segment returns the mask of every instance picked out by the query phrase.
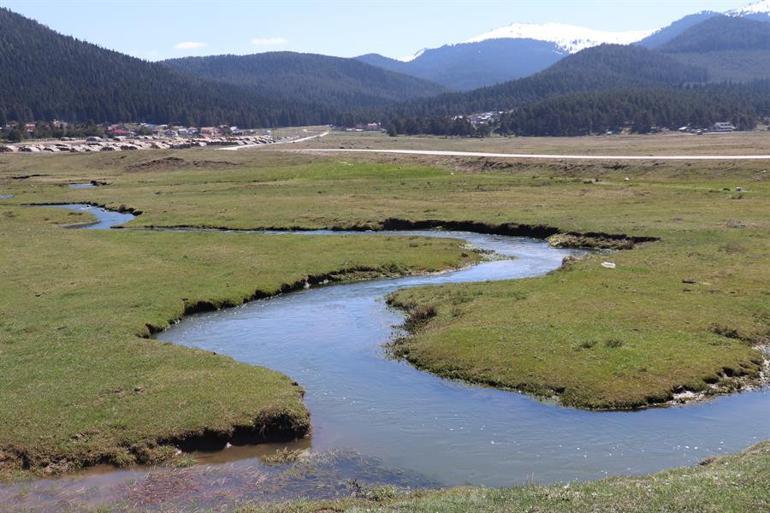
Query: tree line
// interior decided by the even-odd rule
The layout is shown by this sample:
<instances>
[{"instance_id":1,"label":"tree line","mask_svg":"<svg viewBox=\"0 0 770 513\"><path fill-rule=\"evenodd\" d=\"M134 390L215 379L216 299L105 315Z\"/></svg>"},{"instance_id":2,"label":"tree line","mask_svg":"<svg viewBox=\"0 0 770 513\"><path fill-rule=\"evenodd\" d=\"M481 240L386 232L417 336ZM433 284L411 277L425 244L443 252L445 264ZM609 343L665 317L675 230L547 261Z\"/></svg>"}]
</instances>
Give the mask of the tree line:
<instances>
[{"instance_id":1,"label":"tree line","mask_svg":"<svg viewBox=\"0 0 770 513\"><path fill-rule=\"evenodd\" d=\"M761 118L770 114L770 82L762 81L746 85L734 86L725 85L692 87L679 89L630 90L577 93L547 100L528 105L502 115L496 129L498 133L526 136L571 136L592 134L628 129L636 133L647 133L656 128L675 129L686 126L705 129L718 122L731 122L739 130L754 129Z\"/></svg>"},{"instance_id":2,"label":"tree line","mask_svg":"<svg viewBox=\"0 0 770 513\"><path fill-rule=\"evenodd\" d=\"M347 97L341 96L336 103L322 105L296 97L275 95L229 83L215 82L188 75L163 64L144 61L57 33L38 23L0 7L0 126L12 121L23 122L59 119L74 123L131 122L172 123L190 126L208 126L226 123L246 127L292 126L366 120L371 117L369 111L348 106Z\"/></svg>"},{"instance_id":3,"label":"tree line","mask_svg":"<svg viewBox=\"0 0 770 513\"><path fill-rule=\"evenodd\" d=\"M609 131L629 130L635 133L648 133L657 128L676 129L684 126L707 129L717 122L731 122L739 130L752 130L761 119L770 116L770 81L764 80L738 85L731 84L692 86L674 89L628 89L574 93L551 98L519 107L501 114L490 123L474 125L466 118L432 117L414 117L394 118L386 125L391 135L406 134L421 134L472 136L485 136L491 134L530 136L576 136L602 133Z\"/></svg>"},{"instance_id":4,"label":"tree line","mask_svg":"<svg viewBox=\"0 0 770 513\"><path fill-rule=\"evenodd\" d=\"M225 56L211 60L189 59L164 64L147 62L62 35L6 9L0 10L0 123L61 119L74 124L117 122L171 123L192 126L234 124L245 128L321 124L346 126L379 120L391 135L420 133L457 136L484 136L492 133L528 135L578 135L628 127L637 132L688 125L705 127L717 121L731 121L740 128L752 128L760 117L770 114L770 87L767 80L741 84L706 85L709 73L703 68L686 65L665 54L634 46L605 45L582 51L533 76L464 93L450 93L393 104L408 88L420 88L410 94L421 96L432 91L423 81L403 78L394 73L370 70L365 64L338 59L278 54L266 58ZM472 123L468 112L505 111L494 123ZM735 29L724 37L738 38ZM359 76L361 67L368 71L366 77ZM213 80L220 73L227 75L220 81Z\"/></svg>"}]
</instances>

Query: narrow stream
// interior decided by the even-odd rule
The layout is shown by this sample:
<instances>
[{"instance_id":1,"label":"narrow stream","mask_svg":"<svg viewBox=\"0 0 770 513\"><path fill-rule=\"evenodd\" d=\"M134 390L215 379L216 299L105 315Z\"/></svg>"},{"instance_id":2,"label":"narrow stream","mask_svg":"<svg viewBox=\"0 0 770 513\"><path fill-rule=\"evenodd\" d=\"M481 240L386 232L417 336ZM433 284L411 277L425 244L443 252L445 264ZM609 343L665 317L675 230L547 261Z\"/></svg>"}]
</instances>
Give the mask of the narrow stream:
<instances>
[{"instance_id":1,"label":"narrow stream","mask_svg":"<svg viewBox=\"0 0 770 513\"><path fill-rule=\"evenodd\" d=\"M544 403L525 395L469 385L440 378L384 356L382 344L394 338L394 327L403 322L403 315L384 304L387 293L413 286L537 277L559 267L568 250L555 250L542 241L459 232L411 231L401 235L437 236L463 239L478 248L515 258L484 263L463 270L437 275L373 281L313 289L255 302L239 308L192 316L158 335L159 339L226 354L238 360L279 370L299 382L307 392L305 401L312 415L312 450L349 449L378 458L390 466L415 471L445 485L474 484L501 486L530 481L545 482L594 479L613 475L646 473L669 467L694 463L710 455L737 451L761 439L770 438L770 393L766 390L720 398L703 404L634 412L590 412Z\"/></svg>"},{"instance_id":2,"label":"narrow stream","mask_svg":"<svg viewBox=\"0 0 770 513\"><path fill-rule=\"evenodd\" d=\"M89 213L95 217L96 221L92 223L81 225L73 225L72 228L77 228L93 230L104 230L127 223L137 216L130 213L124 213L105 209L86 204L65 204L63 205L51 205L55 208L61 208L77 212Z\"/></svg>"},{"instance_id":3,"label":"narrow stream","mask_svg":"<svg viewBox=\"0 0 770 513\"><path fill-rule=\"evenodd\" d=\"M538 277L559 267L563 258L574 251L549 248L543 241L463 232L409 231L398 235L459 238L476 247L511 258L485 262L463 270L435 275L378 280L316 288L251 303L238 308L191 316L158 335L159 339L225 354L238 360L275 369L297 380L307 391L305 401L311 413L313 429L311 444L313 453L347 451L380 461L385 467L421 476L428 482L444 485L470 484L500 486L532 481L543 482L596 479L612 475L647 473L670 467L692 464L708 456L735 452L770 436L770 392L766 389L717 398L700 404L632 412L590 412L548 404L518 393L500 391L442 379L386 357L381 345L394 337L404 316L385 305L385 296L392 291L414 286ZM99 208L88 207L100 220L100 229L126 222ZM335 232L312 232L320 236ZM243 232L231 236L251 236Z\"/></svg>"}]
</instances>

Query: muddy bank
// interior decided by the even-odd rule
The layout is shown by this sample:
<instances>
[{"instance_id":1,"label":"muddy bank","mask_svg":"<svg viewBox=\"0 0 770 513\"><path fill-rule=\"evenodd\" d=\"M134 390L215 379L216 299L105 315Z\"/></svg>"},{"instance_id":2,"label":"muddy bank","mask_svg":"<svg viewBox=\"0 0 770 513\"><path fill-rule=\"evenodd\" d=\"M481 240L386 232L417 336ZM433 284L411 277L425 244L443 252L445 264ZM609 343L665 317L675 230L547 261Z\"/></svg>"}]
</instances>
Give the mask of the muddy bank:
<instances>
[{"instance_id":1,"label":"muddy bank","mask_svg":"<svg viewBox=\"0 0 770 513\"><path fill-rule=\"evenodd\" d=\"M249 228L236 228L212 225L148 225L143 228L154 230L200 230L246 232L272 231L305 232L324 230L364 232L430 230L439 230L469 232L488 235L497 235L547 240L552 247L561 248L599 249L619 250L631 249L638 244L658 241L660 238L596 232L565 232L554 226L511 223L496 224L471 221L422 220L411 220L396 218L388 218L381 222L368 223L338 224L324 228L310 227L298 225L286 226L265 226Z\"/></svg>"},{"instance_id":2,"label":"muddy bank","mask_svg":"<svg viewBox=\"0 0 770 513\"><path fill-rule=\"evenodd\" d=\"M494 224L471 221L453 221L431 220L415 221L391 218L385 220L382 224L382 229L389 230L438 229L457 231L468 231L476 233L522 237L548 240L552 247L567 248L622 249L632 249L636 244L660 240L655 237L644 237L596 232L563 232L558 228L546 225L535 225L511 223Z\"/></svg>"},{"instance_id":3,"label":"muddy bank","mask_svg":"<svg viewBox=\"0 0 770 513\"><path fill-rule=\"evenodd\" d=\"M85 189L89 189L108 185L108 183L104 181L96 180L91 180L88 182L77 182L69 183L68 185L70 189L80 190Z\"/></svg>"},{"instance_id":4,"label":"muddy bank","mask_svg":"<svg viewBox=\"0 0 770 513\"><path fill-rule=\"evenodd\" d=\"M344 283L420 275L425 273L406 270L398 270L357 266L327 273L309 275L290 283L283 283L276 291L269 291L257 290L252 294L239 300L227 299L215 302L207 300L185 301L183 311L180 315L160 326L149 324L144 325L147 330L139 336L147 338L164 331L170 326L179 322L186 316L237 307L254 301L271 298L284 294L308 289L312 287L328 285L338 283Z\"/></svg>"},{"instance_id":5,"label":"muddy bank","mask_svg":"<svg viewBox=\"0 0 770 513\"><path fill-rule=\"evenodd\" d=\"M162 171L175 170L185 168L195 168L218 169L233 167L240 164L228 161L204 160L187 160L179 157L169 156L141 162L129 165L126 169L130 171Z\"/></svg>"},{"instance_id":6,"label":"muddy bank","mask_svg":"<svg viewBox=\"0 0 770 513\"><path fill-rule=\"evenodd\" d=\"M310 436L311 424L307 412L301 415L278 409L256 412L252 423L244 425L234 425L222 430L202 429L182 432L172 436L166 436L111 448L105 452L84 454L78 459L68 459L58 458L54 455L40 455L22 448L7 448L0 452L0 467L15 468L43 475L57 475L99 465L109 465L119 468L134 465L153 465L170 463L187 453L220 451L229 447L271 443L286 443ZM162 325L146 324L139 336L149 338L161 332L190 315L236 307L254 301L278 296L283 294L336 283L363 281L417 275L422 273L382 268L353 267L331 272L306 276L293 282L283 284L275 291L257 290L246 298L224 300L217 302L207 300L185 301L180 314ZM291 382L300 396L304 396L304 391L297 382Z\"/></svg>"},{"instance_id":7,"label":"muddy bank","mask_svg":"<svg viewBox=\"0 0 770 513\"><path fill-rule=\"evenodd\" d=\"M758 339L744 339L746 343L752 346L761 355L759 359L753 362L757 365L757 369L752 369L724 367L721 371L707 379L707 387L703 390L694 390L683 387L679 387L673 390L670 398L666 401L666 405L673 405L693 403L707 400L716 396L725 395L760 389L770 385L770 342L766 336Z\"/></svg>"},{"instance_id":8,"label":"muddy bank","mask_svg":"<svg viewBox=\"0 0 770 513\"><path fill-rule=\"evenodd\" d=\"M28 471L33 474L52 476L85 469L101 465L108 465L117 469L137 465L155 465L169 463L186 453L220 451L231 446L241 446L268 443L284 443L303 438L310 433L310 420L308 415L294 415L288 412L279 410L266 410L256 414L252 423L245 425L233 425L226 429L217 430L207 429L183 432L173 436L167 436L154 440L148 440L111 447L102 452L90 452L77 457L63 458L48 454L39 454L35 451L23 448L11 447L0 450L0 470L11 471L15 470ZM298 394L303 395L303 390L294 382ZM84 435L75 433L73 440Z\"/></svg>"},{"instance_id":9,"label":"muddy bank","mask_svg":"<svg viewBox=\"0 0 770 513\"><path fill-rule=\"evenodd\" d=\"M89 206L103 209L110 212L113 212L129 214L136 216L142 215L143 211L123 204L116 207L111 207L105 204L88 201L81 201L76 204L70 201L71 202L53 202L31 203L26 203L22 206L44 207L47 206L62 207L78 205Z\"/></svg>"},{"instance_id":10,"label":"muddy bank","mask_svg":"<svg viewBox=\"0 0 770 513\"><path fill-rule=\"evenodd\" d=\"M51 176L47 174L37 173L31 173L33 174L17 175L12 175L10 178L14 180L26 180L31 178L42 177Z\"/></svg>"},{"instance_id":11,"label":"muddy bank","mask_svg":"<svg viewBox=\"0 0 770 513\"><path fill-rule=\"evenodd\" d=\"M386 466L381 461L348 451L317 453L302 451L289 461L271 462L252 460L178 468L133 469L110 473L91 475L84 479L76 476L0 485L0 503L14 511L29 513L59 513L63 511L159 512L196 513L203 511L231 511L246 502L269 503L299 499L329 499L367 496L383 485L404 491L439 486L436 482L414 472L406 472Z\"/></svg>"}]
</instances>

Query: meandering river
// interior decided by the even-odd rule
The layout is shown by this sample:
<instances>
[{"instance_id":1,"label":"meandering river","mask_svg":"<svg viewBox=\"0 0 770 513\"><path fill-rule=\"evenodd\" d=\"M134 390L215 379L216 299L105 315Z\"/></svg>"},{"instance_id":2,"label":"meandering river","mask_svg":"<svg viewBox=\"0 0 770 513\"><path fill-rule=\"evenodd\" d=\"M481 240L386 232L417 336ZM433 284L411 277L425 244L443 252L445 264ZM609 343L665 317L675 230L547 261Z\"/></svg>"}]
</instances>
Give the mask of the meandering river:
<instances>
[{"instance_id":1,"label":"meandering river","mask_svg":"<svg viewBox=\"0 0 770 513\"><path fill-rule=\"evenodd\" d=\"M258 301L236 308L190 316L158 335L159 339L228 355L240 361L275 369L297 380L307 392L305 400L311 414L313 429L310 444L313 452L344 450L379 460L385 467L425 477L426 481L442 485L472 484L502 486L531 481L544 482L594 479L612 475L649 473L668 467L688 465L710 456L739 451L751 444L770 437L770 392L766 389L717 398L697 404L632 412L589 412L546 403L518 393L495 390L443 379L386 357L382 345L396 336L404 315L386 306L385 296L392 291L413 286L539 277L559 267L564 257L575 251L550 248L544 241L462 232L411 231L380 233L463 239L474 247L499 254L502 259L482 262L466 269L434 275L377 280L315 288ZM89 228L105 228L126 222L131 216L72 204L64 208L88 210L100 220ZM318 231L318 236L341 233ZM291 237L290 232L272 236ZM252 236L234 232L229 236Z\"/></svg>"}]
</instances>

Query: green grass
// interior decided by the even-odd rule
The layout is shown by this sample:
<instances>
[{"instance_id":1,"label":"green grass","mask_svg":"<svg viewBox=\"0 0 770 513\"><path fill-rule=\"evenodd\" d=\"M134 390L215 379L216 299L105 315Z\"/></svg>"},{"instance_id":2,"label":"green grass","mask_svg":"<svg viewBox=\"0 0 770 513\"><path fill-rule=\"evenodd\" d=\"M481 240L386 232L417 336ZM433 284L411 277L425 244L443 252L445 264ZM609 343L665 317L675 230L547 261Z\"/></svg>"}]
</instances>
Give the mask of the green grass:
<instances>
[{"instance_id":1,"label":"green grass","mask_svg":"<svg viewBox=\"0 0 770 513\"><path fill-rule=\"evenodd\" d=\"M709 391L716 380L724 390L739 384L727 375L757 378L763 358L753 346L767 339L770 328L770 277L765 270L770 243L770 184L765 162L718 163L540 163L496 162L485 159L424 159L301 155L271 152L236 153L192 151L175 153L151 152L115 155L7 158L17 173L46 169L49 176L11 182L10 190L18 192L15 202L88 200L137 208L144 212L135 226L180 225L241 228L278 227L324 228L379 225L385 219L477 221L493 225L505 223L547 224L565 231L621 233L661 238L658 242L608 256L594 256L543 279L487 285L469 285L411 290L395 297L398 303L434 306L440 314L400 347L400 352L421 367L443 375L546 395L557 395L568 405L595 408L633 408L670 399L675 390ZM111 182L108 187L73 192L57 184L83 176ZM602 268L599 264L607 258L617 263L615 271Z\"/></svg>"},{"instance_id":2,"label":"green grass","mask_svg":"<svg viewBox=\"0 0 770 513\"><path fill-rule=\"evenodd\" d=\"M405 495L389 489L364 490L364 498L324 502L296 502L272 506L251 505L237 509L238 513L318 513L322 512L369 513L502 513L519 512L542 513L661 513L752 513L770 511L770 444L764 442L739 455L720 458L692 468L676 469L644 477L632 478L615 478L583 484L540 486L534 485L502 489L468 488L421 492Z\"/></svg>"},{"instance_id":3,"label":"green grass","mask_svg":"<svg viewBox=\"0 0 770 513\"><path fill-rule=\"evenodd\" d=\"M677 389L713 392L710 383L734 388L737 376L756 377L763 361L751 346L768 335L768 288L761 278L768 261L759 255L770 254L770 241L764 232L749 230L723 232L689 233L612 255L595 256L576 262L546 278L484 284L463 284L434 288L409 289L395 294L391 301L409 310L428 305L438 314L415 327L413 334L394 346L395 351L419 367L445 376L560 398L565 405L609 409L638 407L669 400ZM618 266L613 270L599 266L606 259Z\"/></svg>"},{"instance_id":4,"label":"green grass","mask_svg":"<svg viewBox=\"0 0 770 513\"><path fill-rule=\"evenodd\" d=\"M726 388L739 385L726 374L757 378L762 356L753 346L767 340L770 323L770 274L766 273L770 244L770 183L764 163L551 163L495 162L490 160L298 155L273 151L225 152L189 150L83 155L0 156L0 191L18 195L0 202L18 217L3 220L3 279L14 293L3 295L3 353L0 398L15 407L0 411L0 447L17 446L41 454L40 461L57 454L97 454L104 448L203 427L225 427L250 418L266 404L281 405L303 415L298 395L284 378L224 359L142 339L145 323L160 324L181 314L184 298L236 303L259 289L269 291L305 275L350 267L351 262L376 268L429 269L458 264L458 247L442 241L412 248L406 241L356 239L355 243L297 237L281 239L225 234L144 233L138 230L104 233L65 231L42 222L33 211L13 205L55 201L89 201L140 209L135 227L185 225L238 228L379 226L384 219L477 221L493 225L504 223L546 224L565 231L622 233L658 237L661 241L610 255L595 255L541 279L411 290L395 296L404 306L434 307L436 314L399 348L412 362L435 373L557 397L569 405L594 408L631 408L667 399L678 389L704 390L715 380ZM66 188L67 181L105 180L110 186L76 191ZM275 379L284 385L262 389L259 379ZM95 425L97 433L73 441L72 437ZM145 393L110 394L110 390L132 391L138 385ZM279 398L261 397L269 390L283 391ZM603 259L617 263L613 271L600 266ZM9 177L27 174L46 174L22 180ZM257 390L253 394L230 394L229 390Z\"/></svg>"},{"instance_id":5,"label":"green grass","mask_svg":"<svg viewBox=\"0 0 770 513\"><path fill-rule=\"evenodd\" d=\"M66 470L103 461L118 464L153 461L170 455L168 448L157 447L157 441L178 439L208 431L225 434L237 427L255 429L275 427L281 434L302 436L309 427L309 418L301 398L301 390L289 378L271 370L237 363L229 358L148 339L148 324L159 328L182 315L186 307L205 300L218 306L237 305L257 292L276 294L283 284L299 283L308 276L338 273L339 279L439 270L469 262L476 257L463 251L458 241L408 238L283 236L211 233L168 233L124 230L98 231L64 229L58 224L82 221L84 216L57 209L0 206L0 284L0 405L0 473L10 473L24 464L33 470Z\"/></svg>"}]
</instances>

